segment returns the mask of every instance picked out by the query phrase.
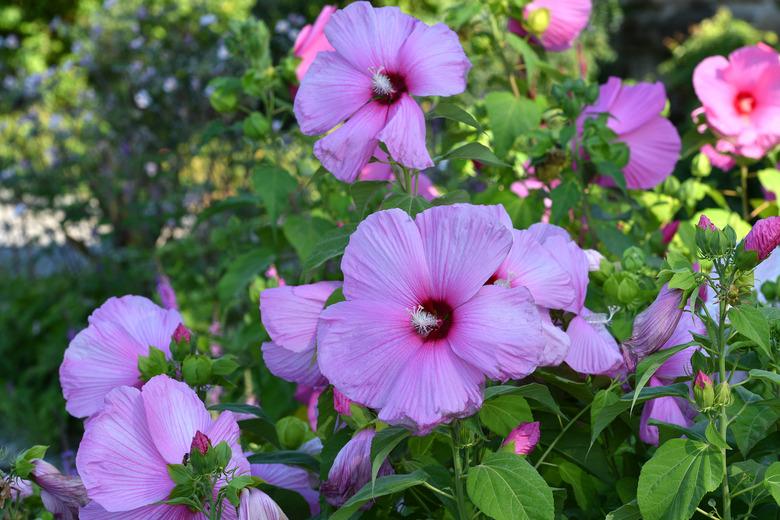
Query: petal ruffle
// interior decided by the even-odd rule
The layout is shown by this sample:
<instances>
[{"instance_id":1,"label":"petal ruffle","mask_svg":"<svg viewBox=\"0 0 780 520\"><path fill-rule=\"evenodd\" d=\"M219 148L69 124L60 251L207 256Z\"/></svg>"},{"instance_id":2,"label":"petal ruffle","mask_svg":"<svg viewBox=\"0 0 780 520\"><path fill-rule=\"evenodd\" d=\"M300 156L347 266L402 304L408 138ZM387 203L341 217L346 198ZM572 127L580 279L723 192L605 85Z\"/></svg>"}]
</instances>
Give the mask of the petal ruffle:
<instances>
[{"instance_id":1,"label":"petal ruffle","mask_svg":"<svg viewBox=\"0 0 780 520\"><path fill-rule=\"evenodd\" d=\"M320 372L314 353L314 348L301 352L294 352L284 348L273 342L265 342L262 346L263 359L269 370L276 376L288 381L297 383L316 388L327 385L327 381Z\"/></svg>"},{"instance_id":2,"label":"petal ruffle","mask_svg":"<svg viewBox=\"0 0 780 520\"><path fill-rule=\"evenodd\" d=\"M456 33L444 24L437 24L431 27L419 22L400 49L400 72L405 76L407 88L411 94L417 96L450 96L462 93L466 87L466 80L471 64L464 51Z\"/></svg>"},{"instance_id":3,"label":"petal ruffle","mask_svg":"<svg viewBox=\"0 0 780 520\"><path fill-rule=\"evenodd\" d=\"M391 107L388 116L388 121L383 130L379 133L378 138L387 145L391 157L399 163L409 168L421 170L433 166L434 164L426 148L426 128L425 117L419 105L407 94L403 94Z\"/></svg>"}]
</instances>

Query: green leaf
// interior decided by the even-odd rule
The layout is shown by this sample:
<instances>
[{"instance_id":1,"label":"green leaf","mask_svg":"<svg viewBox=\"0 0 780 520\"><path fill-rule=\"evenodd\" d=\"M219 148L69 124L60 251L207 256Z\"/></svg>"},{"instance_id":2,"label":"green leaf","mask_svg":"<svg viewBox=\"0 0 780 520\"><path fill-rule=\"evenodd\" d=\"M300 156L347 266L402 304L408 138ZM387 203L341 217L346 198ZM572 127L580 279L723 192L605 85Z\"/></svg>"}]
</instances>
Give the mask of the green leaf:
<instances>
[{"instance_id":1,"label":"green leaf","mask_svg":"<svg viewBox=\"0 0 780 520\"><path fill-rule=\"evenodd\" d=\"M632 409L635 403L640 402L644 402L649 400L667 396L678 397L685 399L689 398L689 387L683 382L664 386L644 387L638 392L630 392L623 395L620 399L625 402L629 402Z\"/></svg>"},{"instance_id":2,"label":"green leaf","mask_svg":"<svg viewBox=\"0 0 780 520\"><path fill-rule=\"evenodd\" d=\"M262 443L269 442L278 448L280 444L277 433L276 428L274 423L264 418L256 418L254 419L246 419L238 421L238 425L242 433L242 438L251 442Z\"/></svg>"},{"instance_id":3,"label":"green leaf","mask_svg":"<svg viewBox=\"0 0 780 520\"><path fill-rule=\"evenodd\" d=\"M539 403L549 411L559 416L565 417L552 396L547 386L537 383L530 383L522 386L500 385L486 388L484 392L484 400L486 401L495 397L502 395L510 394L519 395Z\"/></svg>"},{"instance_id":4,"label":"green leaf","mask_svg":"<svg viewBox=\"0 0 780 520\"><path fill-rule=\"evenodd\" d=\"M771 372L764 370L757 369L753 369L749 371L750 377L765 380L780 386L780 374L775 372Z\"/></svg>"},{"instance_id":5,"label":"green leaf","mask_svg":"<svg viewBox=\"0 0 780 520\"><path fill-rule=\"evenodd\" d=\"M443 101L438 103L434 109L428 114L428 118L444 118L463 123L476 129L482 132L482 128L478 121L468 112L456 104L447 101Z\"/></svg>"},{"instance_id":6,"label":"green leaf","mask_svg":"<svg viewBox=\"0 0 780 520\"><path fill-rule=\"evenodd\" d=\"M391 475L378 478L375 482L369 482L354 495L339 509L329 516L329 520L347 520L367 502L380 497L393 494L426 482L428 475L422 470L417 470L409 474Z\"/></svg>"},{"instance_id":7,"label":"green leaf","mask_svg":"<svg viewBox=\"0 0 780 520\"><path fill-rule=\"evenodd\" d=\"M780 411L774 402L768 401L762 401L750 402L748 406L742 406L742 398L738 396L730 409L740 411L732 420L729 426L734 436L739 451L746 457L754 446L768 434L780 417Z\"/></svg>"},{"instance_id":8,"label":"green leaf","mask_svg":"<svg viewBox=\"0 0 780 520\"><path fill-rule=\"evenodd\" d=\"M684 291L687 291L696 287L696 279L694 273L688 270L680 272L676 272L669 281L668 284L669 288L674 289L680 289Z\"/></svg>"},{"instance_id":9,"label":"green leaf","mask_svg":"<svg viewBox=\"0 0 780 520\"><path fill-rule=\"evenodd\" d=\"M251 455L246 459L252 464L285 464L303 467L319 473L320 468L319 460L310 455L303 452L291 450L280 450L272 452L262 452Z\"/></svg>"},{"instance_id":10,"label":"green leaf","mask_svg":"<svg viewBox=\"0 0 780 520\"><path fill-rule=\"evenodd\" d=\"M371 454L372 468L371 481L375 482L382 464L395 447L405 439L410 436L409 430L401 427L390 427L376 433L371 445Z\"/></svg>"},{"instance_id":11,"label":"green leaf","mask_svg":"<svg viewBox=\"0 0 780 520\"><path fill-rule=\"evenodd\" d=\"M770 328L767 320L761 311L756 308L745 305L731 308L728 312L730 322L734 328L741 334L755 342L766 356L771 357L770 338Z\"/></svg>"},{"instance_id":12,"label":"green leaf","mask_svg":"<svg viewBox=\"0 0 780 520\"><path fill-rule=\"evenodd\" d=\"M714 423L710 421L707 425L705 432L705 437L708 442L714 447L718 449L724 449L729 450L731 449L727 443L722 437L720 433L717 429Z\"/></svg>"},{"instance_id":13,"label":"green leaf","mask_svg":"<svg viewBox=\"0 0 780 520\"><path fill-rule=\"evenodd\" d=\"M270 419L267 415L264 410L257 406L239 403L220 403L208 407L208 410L215 411L230 411L237 414L249 414L268 420L270 423Z\"/></svg>"},{"instance_id":14,"label":"green leaf","mask_svg":"<svg viewBox=\"0 0 780 520\"><path fill-rule=\"evenodd\" d=\"M481 464L468 469L467 486L468 495L481 512L497 520L554 520L554 504L552 490L536 470L524 457L505 452L499 452L486 455Z\"/></svg>"},{"instance_id":15,"label":"green leaf","mask_svg":"<svg viewBox=\"0 0 780 520\"><path fill-rule=\"evenodd\" d=\"M780 462L773 462L765 472L764 483L777 504L780 505Z\"/></svg>"},{"instance_id":16,"label":"green leaf","mask_svg":"<svg viewBox=\"0 0 780 520\"><path fill-rule=\"evenodd\" d=\"M560 223L564 216L568 215L569 210L578 205L582 195L579 185L574 180L566 180L551 191L550 195L552 200L551 223Z\"/></svg>"},{"instance_id":17,"label":"green leaf","mask_svg":"<svg viewBox=\"0 0 780 520\"><path fill-rule=\"evenodd\" d=\"M642 468L640 474L637 497L639 508L645 520L687 520L693 515L704 495L717 489L724 477L722 461L718 451L704 443L687 439L673 439L663 444Z\"/></svg>"},{"instance_id":18,"label":"green leaf","mask_svg":"<svg viewBox=\"0 0 780 520\"><path fill-rule=\"evenodd\" d=\"M607 514L604 520L642 520L642 516L635 500Z\"/></svg>"},{"instance_id":19,"label":"green leaf","mask_svg":"<svg viewBox=\"0 0 780 520\"><path fill-rule=\"evenodd\" d=\"M289 195L295 191L298 187L298 183L289 173L278 167L268 164L261 164L253 168L252 173L252 180L255 191L264 204L268 213L271 224L275 226L280 209L287 205L289 199Z\"/></svg>"},{"instance_id":20,"label":"green leaf","mask_svg":"<svg viewBox=\"0 0 780 520\"><path fill-rule=\"evenodd\" d=\"M310 271L317 268L329 260L342 254L349 241L349 238L354 228L345 226L346 227L334 229L320 237L317 242L310 255L303 261L303 271Z\"/></svg>"},{"instance_id":21,"label":"green leaf","mask_svg":"<svg viewBox=\"0 0 780 520\"><path fill-rule=\"evenodd\" d=\"M387 198L386 198L382 205L383 209L396 208L400 208L412 217L432 206L424 197L411 195L407 193L394 193Z\"/></svg>"},{"instance_id":22,"label":"green leaf","mask_svg":"<svg viewBox=\"0 0 780 520\"><path fill-rule=\"evenodd\" d=\"M350 195L352 196L356 209L361 217L365 215L369 209L371 203L380 199L380 196L386 192L388 187L388 182L384 181L361 181L350 184Z\"/></svg>"},{"instance_id":23,"label":"green leaf","mask_svg":"<svg viewBox=\"0 0 780 520\"><path fill-rule=\"evenodd\" d=\"M442 158L451 159L475 160L486 164L496 166L509 166L508 164L500 160L489 148L482 144L477 142L471 142L452 150Z\"/></svg>"},{"instance_id":24,"label":"green leaf","mask_svg":"<svg viewBox=\"0 0 780 520\"><path fill-rule=\"evenodd\" d=\"M653 375L664 362L677 353L689 347L691 345L685 344L659 351L645 358L637 364L636 375L638 378L631 406L632 411L640 393Z\"/></svg>"},{"instance_id":25,"label":"green leaf","mask_svg":"<svg viewBox=\"0 0 780 520\"><path fill-rule=\"evenodd\" d=\"M539 127L541 120L541 109L534 101L526 98L516 97L510 92L503 91L501 92L492 92L485 97L485 102L491 129L493 133L493 141L496 153L503 158L511 148L517 137Z\"/></svg>"},{"instance_id":26,"label":"green leaf","mask_svg":"<svg viewBox=\"0 0 780 520\"><path fill-rule=\"evenodd\" d=\"M274 254L270 248L258 248L242 254L233 259L228 265L225 273L219 281L217 285L217 290L220 300L224 302L232 300L254 277L268 268L274 258Z\"/></svg>"},{"instance_id":27,"label":"green leaf","mask_svg":"<svg viewBox=\"0 0 780 520\"><path fill-rule=\"evenodd\" d=\"M459 203L470 203L470 196L468 192L464 190L454 190L432 200L431 203L434 206L438 206L449 205Z\"/></svg>"},{"instance_id":28,"label":"green leaf","mask_svg":"<svg viewBox=\"0 0 780 520\"><path fill-rule=\"evenodd\" d=\"M780 197L780 170L772 168L757 171L758 179L764 189L775 194L776 197Z\"/></svg>"},{"instance_id":29,"label":"green leaf","mask_svg":"<svg viewBox=\"0 0 780 520\"><path fill-rule=\"evenodd\" d=\"M523 397L516 395L504 395L485 402L479 412L479 417L482 423L491 431L503 437L507 435L522 422L532 422L533 418L531 410L527 402Z\"/></svg>"},{"instance_id":30,"label":"green leaf","mask_svg":"<svg viewBox=\"0 0 780 520\"><path fill-rule=\"evenodd\" d=\"M319 217L294 215L288 216L283 226L284 235L296 251L301 261L305 261L317 251L319 241L325 236L337 229L336 225L329 221Z\"/></svg>"},{"instance_id":31,"label":"green leaf","mask_svg":"<svg viewBox=\"0 0 780 520\"><path fill-rule=\"evenodd\" d=\"M594 397L591 408L591 446L604 429L612 423L620 414L629 409L630 403L620 400L619 397L610 391L604 390L600 390Z\"/></svg>"}]
</instances>

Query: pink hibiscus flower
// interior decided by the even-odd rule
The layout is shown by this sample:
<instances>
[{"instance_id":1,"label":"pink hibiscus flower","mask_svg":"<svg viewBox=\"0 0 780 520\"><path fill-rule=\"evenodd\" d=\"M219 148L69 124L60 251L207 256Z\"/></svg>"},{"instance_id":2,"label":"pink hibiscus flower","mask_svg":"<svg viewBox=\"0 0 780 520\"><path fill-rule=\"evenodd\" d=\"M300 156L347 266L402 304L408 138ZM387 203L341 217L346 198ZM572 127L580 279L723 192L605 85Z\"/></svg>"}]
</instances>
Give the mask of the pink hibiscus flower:
<instances>
[{"instance_id":1,"label":"pink hibiscus flower","mask_svg":"<svg viewBox=\"0 0 780 520\"><path fill-rule=\"evenodd\" d=\"M314 24L307 25L302 28L295 42L293 49L293 54L302 60L296 69L296 75L299 81L302 81L306 73L311 66L319 52L324 51L333 51L334 49L330 44L327 39L324 32L325 27L331 16L338 9L334 6L326 5L319 14Z\"/></svg>"},{"instance_id":2,"label":"pink hibiscus flower","mask_svg":"<svg viewBox=\"0 0 780 520\"><path fill-rule=\"evenodd\" d=\"M398 208L374 213L361 223L350 239L342 261L345 301L329 306L321 315L318 331L318 362L325 377L351 400L379 410L379 419L390 423L406 425L425 433L444 421L473 414L482 404L482 385L486 377L498 379L526 377L538 365L544 343L537 311L528 289L485 285L504 261L512 246L511 231L494 217L494 207L460 204L430 208L413 219Z\"/></svg>"},{"instance_id":3,"label":"pink hibiscus flower","mask_svg":"<svg viewBox=\"0 0 780 520\"><path fill-rule=\"evenodd\" d=\"M225 440L231 447L232 457L226 471L235 471L235 475L249 474L249 465L239 446L239 429L233 413L224 412L214 421L194 391L185 384L163 375L152 378L141 390L126 386L115 389L107 395L104 410L85 423L85 431L76 459L77 468L92 503L81 510L81 520L104 520L108 519L137 520L153 518L172 520L205 520L208 516L191 511L187 506L158 504L168 498L175 485L168 472L168 464L180 464L194 448L203 451L202 442L209 441L214 445ZM236 519L236 509L225 502L223 518Z\"/></svg>"},{"instance_id":4,"label":"pink hibiscus flower","mask_svg":"<svg viewBox=\"0 0 780 520\"><path fill-rule=\"evenodd\" d=\"M626 144L630 152L629 161L623 171L628 189L647 189L655 187L671 174L679 158L681 149L681 139L674 125L661 115L666 103L665 86L661 83L638 83L634 85L623 85L619 78L612 77L602 86L596 104L586 107L577 123L581 134L585 119L604 113L610 114L606 125L617 134L617 140ZM611 179L606 179L607 184L612 185Z\"/></svg>"},{"instance_id":5,"label":"pink hibiscus flower","mask_svg":"<svg viewBox=\"0 0 780 520\"><path fill-rule=\"evenodd\" d=\"M443 24L429 26L403 13L396 7L373 8L368 2L356 2L333 14L325 28L325 35L336 51L318 53L297 94L294 106L296 117L303 133L307 135L321 135L344 122L342 126L315 143L314 152L325 168L342 181L353 182L373 155L379 141L384 142L395 161L409 168L423 169L433 165L425 143L426 128L424 114L412 96L449 96L464 92L466 85L466 77L471 65L464 53L456 34Z\"/></svg>"},{"instance_id":6,"label":"pink hibiscus flower","mask_svg":"<svg viewBox=\"0 0 780 520\"><path fill-rule=\"evenodd\" d=\"M260 296L261 319L272 341L263 343L262 347L263 357L267 367L276 376L289 381L315 388L324 387L327 383L314 360L315 350L315 336L319 317L327 300L334 291L340 287L342 283L325 281L303 286L283 286L264 290Z\"/></svg>"},{"instance_id":7,"label":"pink hibiscus flower","mask_svg":"<svg viewBox=\"0 0 780 520\"><path fill-rule=\"evenodd\" d=\"M734 153L751 158L760 158L780 142L780 55L767 45L760 44L755 46L744 47L733 52L728 57L714 56L706 58L694 70L693 85L699 99L702 103L707 122L713 131L734 147Z\"/></svg>"},{"instance_id":8,"label":"pink hibiscus flower","mask_svg":"<svg viewBox=\"0 0 780 520\"><path fill-rule=\"evenodd\" d=\"M124 296L119 298L111 298L92 313L88 320L89 326L74 337L65 352L59 373L67 410L74 417L87 417L99 411L103 406L105 396L113 389L124 385L140 387L142 383L138 369L138 357L148 355L150 345L156 347L170 357L169 346L174 332L183 319L175 309L163 309L146 298L138 296Z\"/></svg>"},{"instance_id":9,"label":"pink hibiscus flower","mask_svg":"<svg viewBox=\"0 0 780 520\"><path fill-rule=\"evenodd\" d=\"M387 154L378 147L374 153L374 157L379 161L368 163L361 171L359 175L359 180L370 181L380 181L395 182L395 177L389 163ZM441 195L433 184L428 176L423 173L418 173L417 188L416 193L430 201ZM414 187L412 185L410 192Z\"/></svg>"},{"instance_id":10,"label":"pink hibiscus flower","mask_svg":"<svg viewBox=\"0 0 780 520\"><path fill-rule=\"evenodd\" d=\"M535 11L546 9L549 15L549 26L537 37L531 37L534 41L541 44L546 50L560 52L570 48L583 29L587 26L592 8L591 0L534 0L524 7L523 16L526 21L532 16ZM521 36L525 36L527 32L520 21L510 19L508 29Z\"/></svg>"}]
</instances>

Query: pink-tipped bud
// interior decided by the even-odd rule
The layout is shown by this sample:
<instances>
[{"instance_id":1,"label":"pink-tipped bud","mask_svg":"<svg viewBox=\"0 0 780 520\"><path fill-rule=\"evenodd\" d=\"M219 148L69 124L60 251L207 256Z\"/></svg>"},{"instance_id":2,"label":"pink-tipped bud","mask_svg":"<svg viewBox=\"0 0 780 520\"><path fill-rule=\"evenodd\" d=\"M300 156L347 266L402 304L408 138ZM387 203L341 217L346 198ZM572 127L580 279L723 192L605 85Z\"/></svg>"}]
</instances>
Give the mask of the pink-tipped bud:
<instances>
[{"instance_id":1,"label":"pink-tipped bud","mask_svg":"<svg viewBox=\"0 0 780 520\"><path fill-rule=\"evenodd\" d=\"M352 402L349 398L334 387L333 390L333 403L335 411L340 415L351 416L351 411L350 406Z\"/></svg>"},{"instance_id":2,"label":"pink-tipped bud","mask_svg":"<svg viewBox=\"0 0 780 520\"><path fill-rule=\"evenodd\" d=\"M502 446L510 446L515 454L520 455L528 455L534 450L540 439L540 422L529 422L527 423L521 423L510 432L502 444Z\"/></svg>"},{"instance_id":3,"label":"pink-tipped bud","mask_svg":"<svg viewBox=\"0 0 780 520\"><path fill-rule=\"evenodd\" d=\"M211 445L211 441L205 434L200 431L197 431L192 440L190 451L192 454L195 450L199 451L202 455L206 454Z\"/></svg>"},{"instance_id":4,"label":"pink-tipped bud","mask_svg":"<svg viewBox=\"0 0 780 520\"><path fill-rule=\"evenodd\" d=\"M706 215L702 214L697 225L698 228L711 231L718 231L718 229L710 219Z\"/></svg>"},{"instance_id":5,"label":"pink-tipped bud","mask_svg":"<svg viewBox=\"0 0 780 520\"><path fill-rule=\"evenodd\" d=\"M160 275L157 279L157 290L162 306L166 309L178 310L178 304L176 294L174 289L172 286L168 277L164 275Z\"/></svg>"},{"instance_id":6,"label":"pink-tipped bud","mask_svg":"<svg viewBox=\"0 0 780 520\"><path fill-rule=\"evenodd\" d=\"M709 376L700 370L697 374L694 381L694 385L699 389L703 389L707 386L712 386L713 382Z\"/></svg>"},{"instance_id":7,"label":"pink-tipped bud","mask_svg":"<svg viewBox=\"0 0 780 520\"><path fill-rule=\"evenodd\" d=\"M622 344L622 351L626 367L629 371L633 371L641 360L660 349L669 339L676 328L683 313L681 306L682 291L678 289L669 289L668 285L664 285L659 292L653 303L636 317L633 325L632 336Z\"/></svg>"},{"instance_id":8,"label":"pink-tipped bud","mask_svg":"<svg viewBox=\"0 0 780 520\"><path fill-rule=\"evenodd\" d=\"M191 334L189 330L184 325L180 323L175 330L172 336L173 340L178 343L183 342L191 342Z\"/></svg>"},{"instance_id":9,"label":"pink-tipped bud","mask_svg":"<svg viewBox=\"0 0 780 520\"><path fill-rule=\"evenodd\" d=\"M774 250L780 243L780 217L768 217L758 221L747 235L743 242L745 250L757 252L759 261L765 260Z\"/></svg>"},{"instance_id":10,"label":"pink-tipped bud","mask_svg":"<svg viewBox=\"0 0 780 520\"><path fill-rule=\"evenodd\" d=\"M672 241L678 230L680 225L680 221L676 220L665 225L661 228L662 240L663 244L668 244Z\"/></svg>"},{"instance_id":11,"label":"pink-tipped bud","mask_svg":"<svg viewBox=\"0 0 780 520\"><path fill-rule=\"evenodd\" d=\"M715 399L714 383L710 377L701 371L698 372L694 380L693 391L695 401L701 410L705 410L710 408L713 406Z\"/></svg>"}]
</instances>

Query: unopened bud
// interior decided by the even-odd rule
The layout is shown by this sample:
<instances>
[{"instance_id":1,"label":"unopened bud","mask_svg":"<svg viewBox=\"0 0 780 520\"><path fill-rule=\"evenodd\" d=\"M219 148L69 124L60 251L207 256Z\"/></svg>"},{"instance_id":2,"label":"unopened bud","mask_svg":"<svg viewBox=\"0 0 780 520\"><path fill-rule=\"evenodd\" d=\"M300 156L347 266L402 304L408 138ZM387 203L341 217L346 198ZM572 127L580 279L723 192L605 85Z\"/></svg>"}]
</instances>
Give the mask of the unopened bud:
<instances>
[{"instance_id":1,"label":"unopened bud","mask_svg":"<svg viewBox=\"0 0 780 520\"><path fill-rule=\"evenodd\" d=\"M180 323L175 330L172 336L173 340L178 343L183 342L191 342L191 332L184 325Z\"/></svg>"},{"instance_id":2,"label":"unopened bud","mask_svg":"<svg viewBox=\"0 0 780 520\"><path fill-rule=\"evenodd\" d=\"M527 423L521 423L508 434L502 445L508 447L517 455L528 455L534 450L540 439L540 422L529 422Z\"/></svg>"},{"instance_id":3,"label":"unopened bud","mask_svg":"<svg viewBox=\"0 0 780 520\"><path fill-rule=\"evenodd\" d=\"M777 286L776 282L772 281L767 281L762 284L760 288L761 292L767 300L774 300L777 295Z\"/></svg>"},{"instance_id":4,"label":"unopened bud","mask_svg":"<svg viewBox=\"0 0 780 520\"><path fill-rule=\"evenodd\" d=\"M714 387L713 382L710 377L700 370L695 377L693 391L696 402L701 410L704 410L712 407L714 402Z\"/></svg>"},{"instance_id":5,"label":"unopened bud","mask_svg":"<svg viewBox=\"0 0 780 520\"><path fill-rule=\"evenodd\" d=\"M758 221L744 239L743 243L745 251L755 251L758 256L759 262L765 260L780 243L780 217L768 217Z\"/></svg>"},{"instance_id":6,"label":"unopened bud","mask_svg":"<svg viewBox=\"0 0 780 520\"><path fill-rule=\"evenodd\" d=\"M539 8L531 11L526 14L525 23L530 33L531 33L537 36L542 35L549 27L551 19L550 11L546 8Z\"/></svg>"},{"instance_id":7,"label":"unopened bud","mask_svg":"<svg viewBox=\"0 0 780 520\"><path fill-rule=\"evenodd\" d=\"M625 362L629 371L633 371L641 360L660 349L671 336L676 328L683 313L681 306L682 291L678 289L671 289L664 284L653 303L635 318L631 337L622 344L622 349Z\"/></svg>"},{"instance_id":8,"label":"unopened bud","mask_svg":"<svg viewBox=\"0 0 780 520\"><path fill-rule=\"evenodd\" d=\"M198 430L195 434L192 440L190 450L191 453L197 450L199 452L203 455L205 455L211 445L211 441L205 434Z\"/></svg>"},{"instance_id":9,"label":"unopened bud","mask_svg":"<svg viewBox=\"0 0 780 520\"><path fill-rule=\"evenodd\" d=\"M724 381L718 385L717 389L715 393L715 397L714 404L718 406L728 406L732 403L732 399L730 387L728 383Z\"/></svg>"}]
</instances>

